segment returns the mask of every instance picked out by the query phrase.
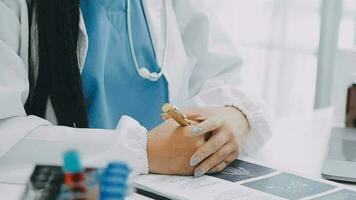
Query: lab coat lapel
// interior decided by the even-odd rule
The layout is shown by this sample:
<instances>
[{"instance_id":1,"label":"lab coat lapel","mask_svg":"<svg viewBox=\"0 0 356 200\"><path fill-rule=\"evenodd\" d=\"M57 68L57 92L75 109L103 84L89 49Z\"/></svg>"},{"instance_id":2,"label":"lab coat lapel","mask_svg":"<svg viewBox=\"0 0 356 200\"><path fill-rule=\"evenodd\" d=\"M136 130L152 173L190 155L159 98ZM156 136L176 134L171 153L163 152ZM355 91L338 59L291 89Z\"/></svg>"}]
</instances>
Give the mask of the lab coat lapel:
<instances>
[{"instance_id":1,"label":"lab coat lapel","mask_svg":"<svg viewBox=\"0 0 356 200\"><path fill-rule=\"evenodd\" d=\"M168 33L169 38L168 42L166 66L163 70L163 73L168 83L169 93L169 101L174 104L179 105L186 96L181 91L187 88L180 83L185 81L187 69L186 56L185 52L178 27L175 20L174 11L171 4L171 0L142 0L145 13L151 36L152 41L156 56L157 62L161 67L161 64L165 53L166 27L167 19L169 24ZM168 8L168 13L165 13L163 1L166 1Z\"/></svg>"},{"instance_id":2,"label":"lab coat lapel","mask_svg":"<svg viewBox=\"0 0 356 200\"><path fill-rule=\"evenodd\" d=\"M164 15L163 10L163 5L162 0L145 0L143 1L142 1L145 13L146 18L148 25L153 45L155 51L156 57L158 63L162 63L164 47L164 42L162 38L163 38L164 34L162 27L162 15Z\"/></svg>"},{"instance_id":3,"label":"lab coat lapel","mask_svg":"<svg viewBox=\"0 0 356 200\"><path fill-rule=\"evenodd\" d=\"M82 12L80 10L79 28L78 41L78 45L77 50L78 60L80 71L81 73L82 71L84 66L85 60L87 54L89 41L88 42L88 37L86 29Z\"/></svg>"}]
</instances>

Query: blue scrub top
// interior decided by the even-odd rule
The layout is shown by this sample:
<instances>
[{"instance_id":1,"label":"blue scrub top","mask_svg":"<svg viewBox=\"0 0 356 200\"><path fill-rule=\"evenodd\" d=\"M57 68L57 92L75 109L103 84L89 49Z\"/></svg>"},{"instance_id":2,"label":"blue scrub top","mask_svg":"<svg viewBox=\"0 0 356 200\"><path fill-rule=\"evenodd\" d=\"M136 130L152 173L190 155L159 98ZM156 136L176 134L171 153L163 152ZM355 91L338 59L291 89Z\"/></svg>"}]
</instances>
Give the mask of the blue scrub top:
<instances>
[{"instance_id":1,"label":"blue scrub top","mask_svg":"<svg viewBox=\"0 0 356 200\"><path fill-rule=\"evenodd\" d=\"M122 115L127 115L132 117L138 121L149 130L161 123L160 115L162 104L168 101L168 91L166 79L163 77L156 82L142 79L137 73L133 64L129 48L126 19L127 7L127 0L82 0L82 11L88 34L89 40L89 47L82 75L83 84L85 96L88 108L89 120L89 126L92 128L114 129ZM139 65L147 68L152 72L159 72L153 47L141 0L131 0L132 25L134 45Z\"/></svg>"}]
</instances>

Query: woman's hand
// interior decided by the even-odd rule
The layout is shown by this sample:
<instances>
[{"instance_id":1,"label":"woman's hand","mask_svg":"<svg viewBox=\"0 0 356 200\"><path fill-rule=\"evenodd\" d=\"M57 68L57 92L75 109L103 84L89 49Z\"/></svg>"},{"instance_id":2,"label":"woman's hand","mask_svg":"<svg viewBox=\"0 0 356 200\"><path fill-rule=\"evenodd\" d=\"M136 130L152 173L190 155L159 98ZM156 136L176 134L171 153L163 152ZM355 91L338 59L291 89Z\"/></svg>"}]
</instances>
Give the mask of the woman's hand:
<instances>
[{"instance_id":1,"label":"woman's hand","mask_svg":"<svg viewBox=\"0 0 356 200\"><path fill-rule=\"evenodd\" d=\"M229 164L236 159L239 154L240 148L246 137L249 130L249 125L247 120L243 114L238 109L231 107L210 107L206 108L198 108L187 110L187 114L196 118L207 118L206 120L197 125L194 129L197 136L205 134L207 130L212 130L212 135L207 142L196 151L191 158L190 166L196 166L194 174L196 176L201 176L206 173L213 173L221 171Z\"/></svg>"},{"instance_id":2,"label":"woman's hand","mask_svg":"<svg viewBox=\"0 0 356 200\"><path fill-rule=\"evenodd\" d=\"M196 167L194 173L195 176L201 176L207 173L213 173L221 171L229 164L236 159L239 154L240 148L246 137L249 130L249 125L247 120L243 114L238 109L231 107L208 107L204 108L195 108L183 110L189 119L202 122L193 127L193 131L197 137L204 135L209 132L212 134L208 141L199 148L193 155L190 160L190 165Z\"/></svg>"},{"instance_id":3,"label":"woman's hand","mask_svg":"<svg viewBox=\"0 0 356 200\"><path fill-rule=\"evenodd\" d=\"M204 135L197 136L193 135L191 126L183 127L179 126L176 122L171 119L165 121L160 125L149 132L148 135L147 150L148 156L149 168L151 173L165 174L184 175L192 175L194 171L195 167L190 165L190 159L194 152L205 143Z\"/></svg>"}]
</instances>

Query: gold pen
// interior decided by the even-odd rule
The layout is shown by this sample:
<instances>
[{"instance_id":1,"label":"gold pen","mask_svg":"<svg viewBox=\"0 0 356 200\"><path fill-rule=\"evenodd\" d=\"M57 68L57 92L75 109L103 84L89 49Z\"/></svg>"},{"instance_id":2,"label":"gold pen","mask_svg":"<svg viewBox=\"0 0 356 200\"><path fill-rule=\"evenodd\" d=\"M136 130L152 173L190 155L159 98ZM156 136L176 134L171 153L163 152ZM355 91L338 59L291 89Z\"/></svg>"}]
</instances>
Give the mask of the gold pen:
<instances>
[{"instance_id":1,"label":"gold pen","mask_svg":"<svg viewBox=\"0 0 356 200\"><path fill-rule=\"evenodd\" d=\"M174 120L179 124L182 126L187 126L191 125L191 123L188 119L186 115L185 115L175 106L171 104L167 103L162 106L162 111L167 114Z\"/></svg>"}]
</instances>

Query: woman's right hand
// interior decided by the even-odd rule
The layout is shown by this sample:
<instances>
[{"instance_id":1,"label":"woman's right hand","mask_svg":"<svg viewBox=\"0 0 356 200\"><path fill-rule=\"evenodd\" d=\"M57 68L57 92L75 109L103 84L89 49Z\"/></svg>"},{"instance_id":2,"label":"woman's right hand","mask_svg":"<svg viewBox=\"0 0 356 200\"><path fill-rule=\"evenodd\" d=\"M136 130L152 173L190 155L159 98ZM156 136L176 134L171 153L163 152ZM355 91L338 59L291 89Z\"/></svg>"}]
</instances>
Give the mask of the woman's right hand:
<instances>
[{"instance_id":1,"label":"woman's right hand","mask_svg":"<svg viewBox=\"0 0 356 200\"><path fill-rule=\"evenodd\" d=\"M205 143L205 137L203 133L201 136L194 136L193 131L192 133L193 126L189 126L183 127L181 126L171 119L165 121L160 125L148 132L147 150L150 173L164 174L177 175L192 175L194 172L195 166L190 166L190 159L194 152L201 146Z\"/></svg>"}]
</instances>

